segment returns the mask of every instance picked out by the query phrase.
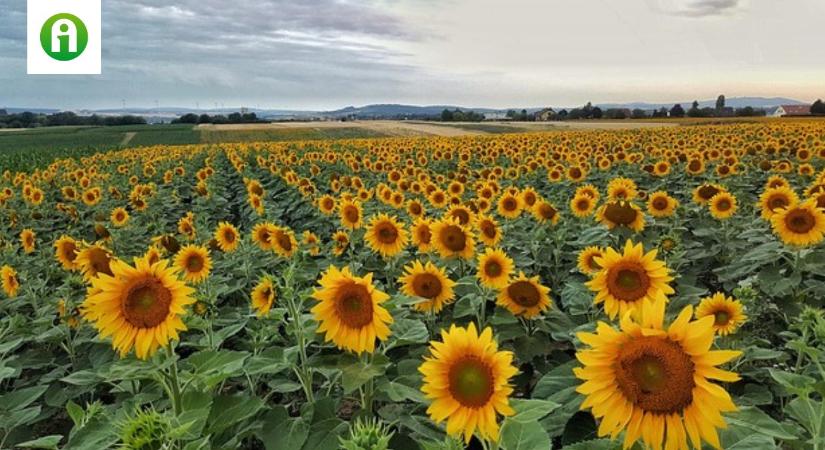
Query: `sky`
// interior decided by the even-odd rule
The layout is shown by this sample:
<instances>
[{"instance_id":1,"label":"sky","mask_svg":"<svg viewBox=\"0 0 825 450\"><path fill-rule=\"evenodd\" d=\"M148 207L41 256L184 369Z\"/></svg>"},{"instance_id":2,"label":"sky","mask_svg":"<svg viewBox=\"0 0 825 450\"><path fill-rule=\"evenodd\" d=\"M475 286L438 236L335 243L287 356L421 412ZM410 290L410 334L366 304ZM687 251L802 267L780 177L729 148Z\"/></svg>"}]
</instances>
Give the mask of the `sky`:
<instances>
[{"instance_id":1,"label":"sky","mask_svg":"<svg viewBox=\"0 0 825 450\"><path fill-rule=\"evenodd\" d=\"M176 0L103 0L103 74L90 76L58 76L26 75L26 0L0 0L0 107L48 107L66 109L126 107L252 107L283 109L325 110L376 103L486 107L576 106L584 103L663 102L743 96L788 97L808 102L825 96L825 37L821 22L825 14L825 0L403 0Z\"/></svg>"}]
</instances>

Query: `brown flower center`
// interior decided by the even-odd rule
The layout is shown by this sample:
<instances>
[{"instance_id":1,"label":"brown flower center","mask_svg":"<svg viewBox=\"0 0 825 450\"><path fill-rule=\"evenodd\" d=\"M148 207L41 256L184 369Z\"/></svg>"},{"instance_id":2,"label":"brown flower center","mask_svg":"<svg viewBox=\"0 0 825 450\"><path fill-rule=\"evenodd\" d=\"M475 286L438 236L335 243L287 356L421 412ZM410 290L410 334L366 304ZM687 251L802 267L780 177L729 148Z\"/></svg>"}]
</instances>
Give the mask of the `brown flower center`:
<instances>
[{"instance_id":1,"label":"brown flower center","mask_svg":"<svg viewBox=\"0 0 825 450\"><path fill-rule=\"evenodd\" d=\"M700 187L698 191L699 196L704 200L708 200L720 192L719 188L709 185L705 185Z\"/></svg>"},{"instance_id":2,"label":"brown flower center","mask_svg":"<svg viewBox=\"0 0 825 450\"><path fill-rule=\"evenodd\" d=\"M131 285L122 299L122 311L127 322L138 328L152 328L163 322L169 314L172 297L171 291L167 288L157 278L146 278Z\"/></svg>"},{"instance_id":3,"label":"brown flower center","mask_svg":"<svg viewBox=\"0 0 825 450\"><path fill-rule=\"evenodd\" d=\"M465 225L469 223L470 219L470 215L468 211L458 208L460 209L455 209L451 212L451 216L457 219L461 225Z\"/></svg>"},{"instance_id":4,"label":"brown flower center","mask_svg":"<svg viewBox=\"0 0 825 450\"><path fill-rule=\"evenodd\" d=\"M523 281L517 281L509 285L507 289L507 294L514 302L520 306L529 308L538 305L541 299L540 291L530 282L521 280Z\"/></svg>"},{"instance_id":5,"label":"brown flower center","mask_svg":"<svg viewBox=\"0 0 825 450\"><path fill-rule=\"evenodd\" d=\"M412 284L413 290L417 296L430 299L435 298L442 293L443 287L438 276L428 273L424 273L416 276L413 280Z\"/></svg>"},{"instance_id":6,"label":"brown flower center","mask_svg":"<svg viewBox=\"0 0 825 450\"><path fill-rule=\"evenodd\" d=\"M106 251L98 248L95 248L90 251L89 258L90 264L92 269L93 275L103 273L110 276L113 276L110 266L110 257Z\"/></svg>"},{"instance_id":7,"label":"brown flower center","mask_svg":"<svg viewBox=\"0 0 825 450\"><path fill-rule=\"evenodd\" d=\"M491 239L495 238L497 234L497 229L495 225L489 220L485 220L480 223L480 229L483 234L487 237Z\"/></svg>"},{"instance_id":8,"label":"brown flower center","mask_svg":"<svg viewBox=\"0 0 825 450\"><path fill-rule=\"evenodd\" d=\"M507 211L515 211L517 208L517 202L514 198L510 197L508 197L503 200L502 205L504 210Z\"/></svg>"},{"instance_id":9,"label":"brown flower center","mask_svg":"<svg viewBox=\"0 0 825 450\"><path fill-rule=\"evenodd\" d=\"M449 225L444 227L440 236L442 244L450 251L457 252L463 251L466 247L466 242L467 238L462 228L456 225Z\"/></svg>"},{"instance_id":10,"label":"brown flower center","mask_svg":"<svg viewBox=\"0 0 825 450\"><path fill-rule=\"evenodd\" d=\"M777 194L771 197L770 197L767 203L770 210L772 211L776 209L783 208L787 207L790 203L788 198L783 194Z\"/></svg>"},{"instance_id":11,"label":"brown flower center","mask_svg":"<svg viewBox=\"0 0 825 450\"><path fill-rule=\"evenodd\" d=\"M714 313L715 322L714 320L715 326L724 326L728 324L731 318L729 312L725 310L721 310Z\"/></svg>"},{"instance_id":12,"label":"brown flower center","mask_svg":"<svg viewBox=\"0 0 825 450\"><path fill-rule=\"evenodd\" d=\"M235 240L235 234L233 230L229 229L225 229L223 234L224 240L228 243L233 243Z\"/></svg>"},{"instance_id":13,"label":"brown flower center","mask_svg":"<svg viewBox=\"0 0 825 450\"><path fill-rule=\"evenodd\" d=\"M691 358L678 343L659 337L638 337L624 344L621 348L614 366L616 381L620 389L627 399L646 412L669 414L680 412L693 402L692 393L695 384L693 379L695 368Z\"/></svg>"},{"instance_id":14,"label":"brown flower center","mask_svg":"<svg viewBox=\"0 0 825 450\"><path fill-rule=\"evenodd\" d=\"M488 365L475 356L466 356L452 363L448 373L449 390L453 398L465 407L472 408L477 408L485 406L494 393L494 378L492 370Z\"/></svg>"},{"instance_id":15,"label":"brown flower center","mask_svg":"<svg viewBox=\"0 0 825 450\"><path fill-rule=\"evenodd\" d=\"M489 277L495 278L502 275L503 269L501 265L498 261L493 259L494 260L489 260L485 263L484 268L484 273Z\"/></svg>"},{"instance_id":16,"label":"brown flower center","mask_svg":"<svg viewBox=\"0 0 825 450\"><path fill-rule=\"evenodd\" d=\"M338 288L338 294L336 297L335 307L338 318L347 326L351 328L361 328L371 323L373 319L373 306L371 297L366 287L359 284L349 283Z\"/></svg>"},{"instance_id":17,"label":"brown flower center","mask_svg":"<svg viewBox=\"0 0 825 450\"><path fill-rule=\"evenodd\" d=\"M653 208L657 210L662 211L666 210L668 207L668 202L666 198L662 197L657 197L653 200L652 204Z\"/></svg>"},{"instance_id":18,"label":"brown flower center","mask_svg":"<svg viewBox=\"0 0 825 450\"><path fill-rule=\"evenodd\" d=\"M784 219L785 224L790 231L797 234L805 234L814 228L816 224L815 217L808 211L804 209L795 209L787 213Z\"/></svg>"},{"instance_id":19,"label":"brown flower center","mask_svg":"<svg viewBox=\"0 0 825 450\"><path fill-rule=\"evenodd\" d=\"M546 219L552 219L556 216L557 212L555 208L553 208L550 204L544 203L539 206L538 212L541 216Z\"/></svg>"},{"instance_id":20,"label":"brown flower center","mask_svg":"<svg viewBox=\"0 0 825 450\"><path fill-rule=\"evenodd\" d=\"M589 209L590 205L590 201L586 198L582 198L577 201L576 205L576 209L580 211L585 211Z\"/></svg>"},{"instance_id":21,"label":"brown flower center","mask_svg":"<svg viewBox=\"0 0 825 450\"><path fill-rule=\"evenodd\" d=\"M618 299L628 302L634 302L644 297L651 285L650 279L646 271L640 264L633 262L622 262L608 271L607 278L607 286L609 293Z\"/></svg>"},{"instance_id":22,"label":"brown flower center","mask_svg":"<svg viewBox=\"0 0 825 450\"><path fill-rule=\"evenodd\" d=\"M388 222L382 222L376 225L376 230L375 234L379 242L386 244L394 244L398 239L399 234L397 229L392 223Z\"/></svg>"},{"instance_id":23,"label":"brown flower center","mask_svg":"<svg viewBox=\"0 0 825 450\"><path fill-rule=\"evenodd\" d=\"M359 212L357 208L353 206L347 206L344 210L344 215L347 221L351 223L357 223L359 219Z\"/></svg>"},{"instance_id":24,"label":"brown flower center","mask_svg":"<svg viewBox=\"0 0 825 450\"><path fill-rule=\"evenodd\" d=\"M727 211L731 209L731 203L728 199L724 198L719 200L718 200L715 205L716 209L722 212L723 212Z\"/></svg>"},{"instance_id":25,"label":"brown flower center","mask_svg":"<svg viewBox=\"0 0 825 450\"><path fill-rule=\"evenodd\" d=\"M199 272L203 269L204 265L204 261L200 254L192 254L187 257L185 265L188 272Z\"/></svg>"},{"instance_id":26,"label":"brown flower center","mask_svg":"<svg viewBox=\"0 0 825 450\"><path fill-rule=\"evenodd\" d=\"M279 247L288 252L290 252L293 248L292 241L287 233L281 231L277 231L275 237L275 238Z\"/></svg>"},{"instance_id":27,"label":"brown flower center","mask_svg":"<svg viewBox=\"0 0 825 450\"><path fill-rule=\"evenodd\" d=\"M609 221L619 225L628 225L632 223L636 220L638 212L630 206L630 204L622 202L608 203L605 208L604 217L608 219Z\"/></svg>"}]
</instances>

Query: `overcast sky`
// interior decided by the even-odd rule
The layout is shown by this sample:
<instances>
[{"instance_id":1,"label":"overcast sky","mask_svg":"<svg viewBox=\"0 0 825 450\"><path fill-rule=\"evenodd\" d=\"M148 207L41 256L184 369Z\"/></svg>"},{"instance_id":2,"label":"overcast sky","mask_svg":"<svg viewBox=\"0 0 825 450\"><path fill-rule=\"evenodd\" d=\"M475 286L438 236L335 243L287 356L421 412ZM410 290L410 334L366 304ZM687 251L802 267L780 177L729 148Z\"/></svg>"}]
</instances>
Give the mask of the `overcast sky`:
<instances>
[{"instance_id":1,"label":"overcast sky","mask_svg":"<svg viewBox=\"0 0 825 450\"><path fill-rule=\"evenodd\" d=\"M0 0L0 106L75 108L119 107L124 99L127 106L177 106L211 108L215 105L307 109L328 109L373 103L449 104L493 107L578 105L590 100L598 103L637 101L662 102L715 98L719 93L733 96L783 96L808 101L825 96L825 0L319 0L315 1L273 0L103 0L103 74L98 76L26 76L26 0Z\"/></svg>"}]
</instances>

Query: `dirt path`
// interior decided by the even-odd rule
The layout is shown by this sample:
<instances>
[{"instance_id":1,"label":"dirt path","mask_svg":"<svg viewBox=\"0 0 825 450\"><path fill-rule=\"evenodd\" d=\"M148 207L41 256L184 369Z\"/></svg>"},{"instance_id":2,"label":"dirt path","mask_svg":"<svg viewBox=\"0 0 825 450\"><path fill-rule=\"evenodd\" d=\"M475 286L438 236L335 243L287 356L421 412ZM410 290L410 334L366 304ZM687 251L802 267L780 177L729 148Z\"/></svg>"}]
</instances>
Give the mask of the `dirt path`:
<instances>
[{"instance_id":1,"label":"dirt path","mask_svg":"<svg viewBox=\"0 0 825 450\"><path fill-rule=\"evenodd\" d=\"M129 144L131 140L135 137L137 133L135 132L126 132L124 136L123 140L121 141L120 146L125 146Z\"/></svg>"}]
</instances>

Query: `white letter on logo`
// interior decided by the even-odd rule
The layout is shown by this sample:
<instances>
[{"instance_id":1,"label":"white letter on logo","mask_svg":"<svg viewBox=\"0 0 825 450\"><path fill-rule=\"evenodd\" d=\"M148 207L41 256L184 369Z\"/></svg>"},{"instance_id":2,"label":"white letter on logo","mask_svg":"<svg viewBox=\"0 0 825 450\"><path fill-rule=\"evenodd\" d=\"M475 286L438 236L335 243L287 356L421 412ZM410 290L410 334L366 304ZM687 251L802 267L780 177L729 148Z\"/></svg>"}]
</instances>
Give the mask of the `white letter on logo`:
<instances>
[{"instance_id":1,"label":"white letter on logo","mask_svg":"<svg viewBox=\"0 0 825 450\"><path fill-rule=\"evenodd\" d=\"M52 27L52 43L51 41L52 52L56 53L60 53L62 50L61 42L59 38L63 36L68 36L68 53L77 53L77 31L74 23L67 19L60 19L55 22Z\"/></svg>"}]
</instances>

